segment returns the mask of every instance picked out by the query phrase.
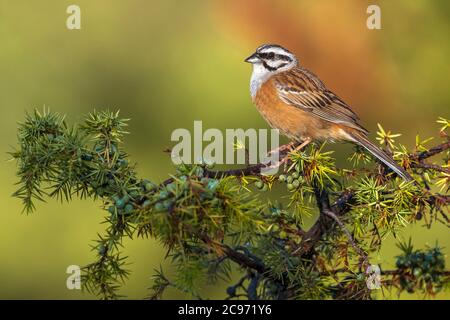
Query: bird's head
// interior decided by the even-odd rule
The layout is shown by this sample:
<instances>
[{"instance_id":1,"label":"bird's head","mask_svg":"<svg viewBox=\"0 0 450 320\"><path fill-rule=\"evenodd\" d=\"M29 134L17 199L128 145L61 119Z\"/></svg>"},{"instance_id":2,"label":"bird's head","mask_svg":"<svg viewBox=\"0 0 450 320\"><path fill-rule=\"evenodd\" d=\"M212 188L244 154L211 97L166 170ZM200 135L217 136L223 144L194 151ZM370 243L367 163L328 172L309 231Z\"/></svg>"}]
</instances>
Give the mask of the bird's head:
<instances>
[{"instance_id":1,"label":"bird's head","mask_svg":"<svg viewBox=\"0 0 450 320\"><path fill-rule=\"evenodd\" d=\"M253 64L254 68L263 69L269 73L275 73L285 71L291 69L297 65L297 60L294 54L279 45L271 44L267 44L261 46L257 48L255 52L244 61Z\"/></svg>"}]
</instances>

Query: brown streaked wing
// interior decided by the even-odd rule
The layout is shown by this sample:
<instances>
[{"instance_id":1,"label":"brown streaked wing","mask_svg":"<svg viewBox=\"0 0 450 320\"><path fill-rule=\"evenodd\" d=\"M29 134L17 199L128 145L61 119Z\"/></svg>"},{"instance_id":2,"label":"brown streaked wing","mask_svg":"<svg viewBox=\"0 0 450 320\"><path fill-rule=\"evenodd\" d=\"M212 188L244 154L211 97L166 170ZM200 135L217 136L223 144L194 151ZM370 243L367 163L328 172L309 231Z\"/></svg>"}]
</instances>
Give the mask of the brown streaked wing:
<instances>
[{"instance_id":1,"label":"brown streaked wing","mask_svg":"<svg viewBox=\"0 0 450 320\"><path fill-rule=\"evenodd\" d=\"M310 112L319 117L330 122L342 124L362 131L367 133L368 131L358 124L358 117L345 102L332 92L327 89L320 79L308 70L300 68L296 68L287 72L276 75L274 79L277 87L280 98L286 103L306 111Z\"/></svg>"}]
</instances>

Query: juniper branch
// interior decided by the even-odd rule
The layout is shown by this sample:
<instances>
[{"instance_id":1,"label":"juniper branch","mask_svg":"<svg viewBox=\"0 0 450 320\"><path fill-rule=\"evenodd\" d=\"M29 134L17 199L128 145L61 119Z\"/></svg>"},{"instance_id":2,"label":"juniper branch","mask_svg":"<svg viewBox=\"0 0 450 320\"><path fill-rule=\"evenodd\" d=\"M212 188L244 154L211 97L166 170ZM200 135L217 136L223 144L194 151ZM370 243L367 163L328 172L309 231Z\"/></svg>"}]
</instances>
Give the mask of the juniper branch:
<instances>
[{"instance_id":1,"label":"juniper branch","mask_svg":"<svg viewBox=\"0 0 450 320\"><path fill-rule=\"evenodd\" d=\"M177 277L170 281L171 286L196 295L194 280L205 272L228 278L232 263L243 269L249 282L246 292L247 298L311 298L330 297L334 289L329 284L329 276L337 281L338 274L342 274L352 281L339 282L337 297L370 298L360 279L361 270L354 269L345 252L339 253L341 242L346 252L349 242L360 255L368 256L376 239L380 239L378 232L386 232L401 225L398 221L419 219L419 214L412 214L416 209L429 215L430 221L449 220L444 211L450 203L450 196L433 192L428 183L423 183L423 189L401 184L387 171L366 169L338 170L328 152L323 152L321 148L313 145L309 151L291 152L292 143L281 146L278 151L282 161L288 163L279 177L261 175L261 170L269 165L261 163L240 169L214 170L204 166L178 166L176 174L159 184L138 178L133 166L128 163L127 155L120 147L127 122L119 119L117 113L103 112L92 113L80 128L68 128L63 118L47 112L41 113L35 112L21 125L19 131L19 149L11 154L18 160L19 190L14 194L23 200L26 211L34 210L34 200L43 200L47 196L68 200L75 195L100 199L108 213L106 234L99 239L93 248L97 253L97 261L85 267L83 281L85 288L105 298L119 298L118 290L121 282L129 275L120 252L123 238L135 235L156 237L165 246L177 269ZM442 190L448 190L447 167L425 163L425 159L450 150L450 142L445 142L426 151L410 154L405 151L400 152L404 166L421 175L438 171L444 175L432 175L431 181L439 184ZM255 195L249 188L276 184L277 181L286 182L292 205L299 206L296 210L273 205ZM414 270L402 264L391 284L409 290L402 281L420 288L430 292L448 280L411 278ZM309 230L302 230L301 219L307 210L308 199L313 199L309 205L319 208L319 218ZM440 261L441 257L439 250L435 249L430 269L432 275L447 276ZM370 245L365 241L371 236L368 231L362 237L348 231L347 226L368 228L371 223L375 232ZM160 297L168 282L161 278L160 288L155 291L155 297ZM428 271L426 262L416 268ZM339 238L342 233L347 236L346 241ZM371 222L363 221L370 216Z\"/></svg>"}]
</instances>

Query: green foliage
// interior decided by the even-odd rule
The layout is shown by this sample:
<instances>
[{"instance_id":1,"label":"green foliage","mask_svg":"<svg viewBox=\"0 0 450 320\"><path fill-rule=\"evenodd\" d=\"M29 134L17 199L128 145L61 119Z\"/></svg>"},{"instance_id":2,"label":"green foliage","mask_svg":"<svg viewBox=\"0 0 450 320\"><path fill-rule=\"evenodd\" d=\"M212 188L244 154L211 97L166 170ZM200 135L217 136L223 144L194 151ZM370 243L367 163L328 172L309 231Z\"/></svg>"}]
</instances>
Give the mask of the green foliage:
<instances>
[{"instance_id":1,"label":"green foliage","mask_svg":"<svg viewBox=\"0 0 450 320\"><path fill-rule=\"evenodd\" d=\"M394 279L399 288L408 292L411 293L418 291L432 296L442 291L444 286L448 286L450 277L450 273L445 273L445 258L439 247L429 248L426 251L422 250L414 250L410 239L408 243L400 243L399 246L403 254L397 257L396 266L400 272Z\"/></svg>"},{"instance_id":2,"label":"green foliage","mask_svg":"<svg viewBox=\"0 0 450 320\"><path fill-rule=\"evenodd\" d=\"M415 204L420 196L420 191L413 182L396 184L379 184L375 178L364 178L356 185L355 192L357 202L354 213L354 232L361 236L367 231L366 228L374 226L379 230L380 236L384 236L391 232L395 232L400 228L407 225L409 221L415 218L416 208Z\"/></svg>"},{"instance_id":3,"label":"green foliage","mask_svg":"<svg viewBox=\"0 0 450 320\"><path fill-rule=\"evenodd\" d=\"M302 177L310 184L316 184L323 187L325 182L334 183L331 176L337 173L335 169L334 159L331 157L332 151L322 152L324 145L323 143L319 148L314 143L308 155L304 152L295 152L291 154L292 164L289 171L295 170L296 173L302 172Z\"/></svg>"},{"instance_id":4,"label":"green foliage","mask_svg":"<svg viewBox=\"0 0 450 320\"><path fill-rule=\"evenodd\" d=\"M62 116L44 110L27 116L18 131L19 147L12 155L18 162L18 190L14 195L22 200L27 214L35 209L34 200L42 201L47 197L69 202L73 196L100 199L104 210L106 230L92 245L97 260L83 268L83 288L105 299L120 299L120 287L129 275L126 257L121 253L123 237L152 237L158 239L168 251L167 256L175 270L173 276L168 276L161 270L156 271L148 298L163 298L165 288L171 287L199 298L202 286L222 280L228 281L238 272L242 276L238 283L228 286L228 298L303 299L370 299L372 294L366 285L365 268L372 253L379 250L383 239L389 233L398 234L405 225L424 219L428 227L434 220L449 225L445 212L450 199L445 195L436 193L429 186L435 184L448 191L447 150L441 145L444 163L427 166L423 161L429 152L428 141L417 140L416 153L408 152L403 146L394 144L396 136L380 126L379 141L392 151L397 159L417 177L417 182L406 183L392 176L380 164L371 169L355 167L362 163L368 164L370 158L359 149L351 156L353 168L337 169L330 152L323 152L323 146L313 145L306 151L290 153L285 171L279 177L214 170L212 164L177 166L174 174L162 184L139 178L122 147L127 121L109 111L93 112L80 127L69 127ZM448 285L449 279L440 247L418 252L403 244L403 255L396 260L398 269L383 273L385 285L410 292L417 291L435 294ZM266 193L278 184L285 186L288 200L282 198L274 204L267 200ZM304 230L303 218L319 211L318 220L310 230ZM446 140L448 126L441 121L444 126L439 135Z\"/></svg>"}]
</instances>

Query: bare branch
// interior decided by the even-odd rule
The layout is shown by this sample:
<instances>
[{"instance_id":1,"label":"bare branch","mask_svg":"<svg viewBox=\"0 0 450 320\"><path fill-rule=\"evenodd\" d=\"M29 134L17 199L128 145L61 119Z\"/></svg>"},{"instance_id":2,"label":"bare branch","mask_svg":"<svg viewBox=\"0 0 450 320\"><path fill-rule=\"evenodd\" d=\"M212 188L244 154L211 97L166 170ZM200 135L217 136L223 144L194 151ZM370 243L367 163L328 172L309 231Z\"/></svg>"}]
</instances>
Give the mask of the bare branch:
<instances>
[{"instance_id":1,"label":"bare branch","mask_svg":"<svg viewBox=\"0 0 450 320\"><path fill-rule=\"evenodd\" d=\"M446 151L450 149L450 141L443 143L432 148L427 151L421 152L415 155L419 161L420 161L433 156L442 152Z\"/></svg>"}]
</instances>

